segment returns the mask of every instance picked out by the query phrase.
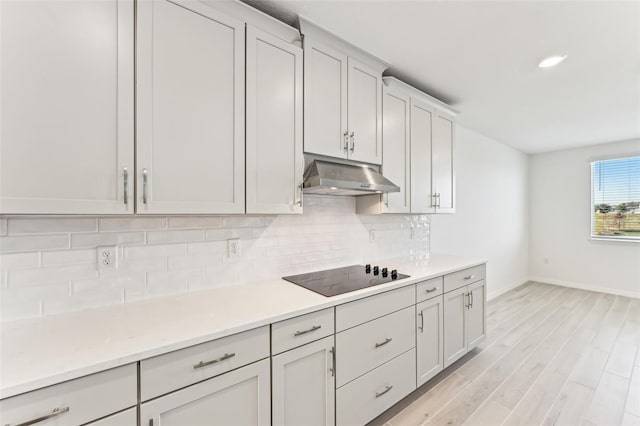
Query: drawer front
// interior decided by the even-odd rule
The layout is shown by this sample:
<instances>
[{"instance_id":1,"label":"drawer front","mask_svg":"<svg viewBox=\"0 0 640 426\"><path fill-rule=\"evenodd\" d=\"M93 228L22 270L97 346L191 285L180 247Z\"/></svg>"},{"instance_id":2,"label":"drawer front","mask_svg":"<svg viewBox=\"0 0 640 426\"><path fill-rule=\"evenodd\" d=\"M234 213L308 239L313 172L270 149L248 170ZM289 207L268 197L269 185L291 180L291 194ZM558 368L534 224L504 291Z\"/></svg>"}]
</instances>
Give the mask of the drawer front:
<instances>
[{"instance_id":1,"label":"drawer front","mask_svg":"<svg viewBox=\"0 0 640 426\"><path fill-rule=\"evenodd\" d=\"M145 401L155 397L243 366L269 356L269 326L264 326L259 328L180 350L141 361L140 366L141 401Z\"/></svg>"},{"instance_id":2,"label":"drawer front","mask_svg":"<svg viewBox=\"0 0 640 426\"><path fill-rule=\"evenodd\" d=\"M319 339L334 334L334 308L329 308L320 311L311 313L287 320L272 324L271 328L272 348L272 354L274 355Z\"/></svg>"},{"instance_id":3,"label":"drawer front","mask_svg":"<svg viewBox=\"0 0 640 426\"><path fill-rule=\"evenodd\" d=\"M110 414L137 405L137 375L135 363L69 381L6 399L0 401L0 411L2 415L2 425L12 425L30 422L49 415L49 420L43 419L36 424L45 426L83 424Z\"/></svg>"},{"instance_id":4,"label":"drawer front","mask_svg":"<svg viewBox=\"0 0 640 426\"><path fill-rule=\"evenodd\" d=\"M365 298L344 304L336 307L336 333L394 312L411 305L415 304L415 286L411 285L405 287Z\"/></svg>"},{"instance_id":5,"label":"drawer front","mask_svg":"<svg viewBox=\"0 0 640 426\"><path fill-rule=\"evenodd\" d=\"M417 303L439 296L443 294L443 283L444 277L438 277L429 280L420 282L416 284L416 299Z\"/></svg>"},{"instance_id":6,"label":"drawer front","mask_svg":"<svg viewBox=\"0 0 640 426\"><path fill-rule=\"evenodd\" d=\"M363 425L376 417L416 389L416 365L415 348L407 352L337 390L336 401L337 425L344 426L358 426Z\"/></svg>"},{"instance_id":7,"label":"drawer front","mask_svg":"<svg viewBox=\"0 0 640 426\"><path fill-rule=\"evenodd\" d=\"M137 408L130 408L130 409L96 421L89 424L86 426L137 426Z\"/></svg>"},{"instance_id":8,"label":"drawer front","mask_svg":"<svg viewBox=\"0 0 640 426\"><path fill-rule=\"evenodd\" d=\"M453 273L444 276L444 293L446 293L467 285L481 280L486 277L486 265L482 264Z\"/></svg>"},{"instance_id":9,"label":"drawer front","mask_svg":"<svg viewBox=\"0 0 640 426\"><path fill-rule=\"evenodd\" d=\"M342 386L369 371L394 358L415 346L415 307L412 306L337 334L336 339L336 383L338 387Z\"/></svg>"}]
</instances>

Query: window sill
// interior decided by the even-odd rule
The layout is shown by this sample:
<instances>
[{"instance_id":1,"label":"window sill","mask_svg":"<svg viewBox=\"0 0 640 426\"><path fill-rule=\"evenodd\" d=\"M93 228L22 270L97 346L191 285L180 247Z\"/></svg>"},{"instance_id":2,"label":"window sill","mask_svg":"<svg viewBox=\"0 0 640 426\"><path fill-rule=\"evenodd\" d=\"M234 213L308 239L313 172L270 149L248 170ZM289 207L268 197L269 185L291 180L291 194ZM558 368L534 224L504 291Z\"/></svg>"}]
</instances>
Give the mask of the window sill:
<instances>
[{"instance_id":1,"label":"window sill","mask_svg":"<svg viewBox=\"0 0 640 426\"><path fill-rule=\"evenodd\" d=\"M594 236L588 238L589 241L599 243L609 243L636 244L640 243L640 238L636 238L632 237L631 238L619 237L592 237Z\"/></svg>"}]
</instances>

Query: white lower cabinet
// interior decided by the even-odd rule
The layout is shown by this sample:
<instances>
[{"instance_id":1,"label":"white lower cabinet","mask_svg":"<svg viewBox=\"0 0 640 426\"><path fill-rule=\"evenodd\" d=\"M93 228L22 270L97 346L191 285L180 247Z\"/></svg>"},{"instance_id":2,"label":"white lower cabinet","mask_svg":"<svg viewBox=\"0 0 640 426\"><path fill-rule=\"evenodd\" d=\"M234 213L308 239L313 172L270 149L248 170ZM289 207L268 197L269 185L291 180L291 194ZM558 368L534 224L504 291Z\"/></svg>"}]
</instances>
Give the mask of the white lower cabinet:
<instances>
[{"instance_id":1,"label":"white lower cabinet","mask_svg":"<svg viewBox=\"0 0 640 426\"><path fill-rule=\"evenodd\" d=\"M336 423L340 426L362 426L379 415L416 389L415 375L416 367L416 354L415 349L411 349L359 378L338 389L336 397L337 412L336 417Z\"/></svg>"},{"instance_id":2,"label":"white lower cabinet","mask_svg":"<svg viewBox=\"0 0 640 426\"><path fill-rule=\"evenodd\" d=\"M334 348L334 337L330 336L272 357L272 421L274 426L286 425L290 426L311 425L331 426L335 424L335 383Z\"/></svg>"},{"instance_id":3,"label":"white lower cabinet","mask_svg":"<svg viewBox=\"0 0 640 426\"><path fill-rule=\"evenodd\" d=\"M226 426L269 425L271 420L270 405L270 361L266 359L199 383L145 403L140 406L140 417L142 425L182 426L187 425Z\"/></svg>"},{"instance_id":4,"label":"white lower cabinet","mask_svg":"<svg viewBox=\"0 0 640 426\"><path fill-rule=\"evenodd\" d=\"M444 294L444 367L448 367L477 345L486 335L486 322L485 315L486 283L484 279L475 283L465 286Z\"/></svg>"},{"instance_id":5,"label":"white lower cabinet","mask_svg":"<svg viewBox=\"0 0 640 426\"><path fill-rule=\"evenodd\" d=\"M137 426L137 408L134 407L124 411L104 418L88 424L85 426Z\"/></svg>"},{"instance_id":6,"label":"white lower cabinet","mask_svg":"<svg viewBox=\"0 0 640 426\"><path fill-rule=\"evenodd\" d=\"M417 386L421 386L438 373L443 370L444 366L443 359L443 296L438 296L420 303L416 307L416 316L417 320L416 331L417 373Z\"/></svg>"}]
</instances>

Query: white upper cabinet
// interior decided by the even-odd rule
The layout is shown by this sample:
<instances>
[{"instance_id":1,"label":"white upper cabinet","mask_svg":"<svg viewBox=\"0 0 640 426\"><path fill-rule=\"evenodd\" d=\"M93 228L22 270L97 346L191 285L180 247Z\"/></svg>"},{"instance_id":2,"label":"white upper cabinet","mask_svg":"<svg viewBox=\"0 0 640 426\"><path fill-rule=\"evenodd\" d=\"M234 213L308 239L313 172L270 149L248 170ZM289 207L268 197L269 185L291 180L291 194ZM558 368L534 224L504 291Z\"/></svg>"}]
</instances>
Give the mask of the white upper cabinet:
<instances>
[{"instance_id":1,"label":"white upper cabinet","mask_svg":"<svg viewBox=\"0 0 640 426\"><path fill-rule=\"evenodd\" d=\"M380 164L382 160L382 109L381 94L382 88L381 71L372 68L350 57L348 61L348 115L349 137L349 148L348 157L353 160L376 164Z\"/></svg>"},{"instance_id":2,"label":"white upper cabinet","mask_svg":"<svg viewBox=\"0 0 640 426\"><path fill-rule=\"evenodd\" d=\"M178 214L183 213L245 213L245 197L244 112L245 106L245 24L229 17L202 2L183 2L178 4L163 0L138 2L137 55L137 182L138 213Z\"/></svg>"},{"instance_id":3,"label":"white upper cabinet","mask_svg":"<svg viewBox=\"0 0 640 426\"><path fill-rule=\"evenodd\" d=\"M340 52L327 46L309 39L304 40L304 148L305 152L334 157L346 157L348 152L347 109L347 56Z\"/></svg>"},{"instance_id":4,"label":"white upper cabinet","mask_svg":"<svg viewBox=\"0 0 640 426\"><path fill-rule=\"evenodd\" d=\"M432 189L432 137L434 110L431 106L423 102L418 99L412 98L411 103L411 213L435 213L435 204Z\"/></svg>"},{"instance_id":5,"label":"white upper cabinet","mask_svg":"<svg viewBox=\"0 0 640 426\"><path fill-rule=\"evenodd\" d=\"M134 212L133 185L134 177L133 148L134 126L133 101L134 55L133 51L134 7L132 0L78 1L6 1L0 2L1 101L0 114L0 214L125 214Z\"/></svg>"},{"instance_id":6,"label":"white upper cabinet","mask_svg":"<svg viewBox=\"0 0 640 426\"><path fill-rule=\"evenodd\" d=\"M247 26L246 65L246 212L250 214L269 214L302 213L302 179L304 164L302 149L302 124L303 57L301 48L251 26Z\"/></svg>"},{"instance_id":7,"label":"white upper cabinet","mask_svg":"<svg viewBox=\"0 0 640 426\"><path fill-rule=\"evenodd\" d=\"M301 31L304 35L304 62L305 66L304 93L305 122L304 139L304 151L308 153L347 159L381 165L382 159L382 71L387 68L387 64L318 27L300 16Z\"/></svg>"},{"instance_id":8,"label":"white upper cabinet","mask_svg":"<svg viewBox=\"0 0 640 426\"><path fill-rule=\"evenodd\" d=\"M433 125L432 164L433 192L435 196L436 208L436 212L441 213L451 213L455 212L455 189L454 158L454 134L455 130L454 119L452 115L436 110Z\"/></svg>"},{"instance_id":9,"label":"white upper cabinet","mask_svg":"<svg viewBox=\"0 0 640 426\"><path fill-rule=\"evenodd\" d=\"M384 213L409 213L411 209L411 202L410 181L411 177L410 168L411 155L410 142L410 98L407 93L384 86L383 91L383 158L382 171L384 176L400 187L400 192L389 193L382 195Z\"/></svg>"}]
</instances>

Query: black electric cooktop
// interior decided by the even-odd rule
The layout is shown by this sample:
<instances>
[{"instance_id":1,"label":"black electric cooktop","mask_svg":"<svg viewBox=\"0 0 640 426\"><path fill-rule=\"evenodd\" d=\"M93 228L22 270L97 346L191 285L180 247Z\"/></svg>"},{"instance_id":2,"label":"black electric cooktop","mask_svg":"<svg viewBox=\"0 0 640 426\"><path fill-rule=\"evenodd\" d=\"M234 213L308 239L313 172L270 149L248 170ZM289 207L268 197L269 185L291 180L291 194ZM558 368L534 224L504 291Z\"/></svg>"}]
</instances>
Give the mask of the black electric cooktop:
<instances>
[{"instance_id":1,"label":"black electric cooktop","mask_svg":"<svg viewBox=\"0 0 640 426\"><path fill-rule=\"evenodd\" d=\"M394 270L389 271L388 268L381 268L377 266L365 265L354 265L346 267L319 271L283 277L283 279L325 296L329 297L401 279L408 278L409 275L401 274Z\"/></svg>"}]
</instances>

